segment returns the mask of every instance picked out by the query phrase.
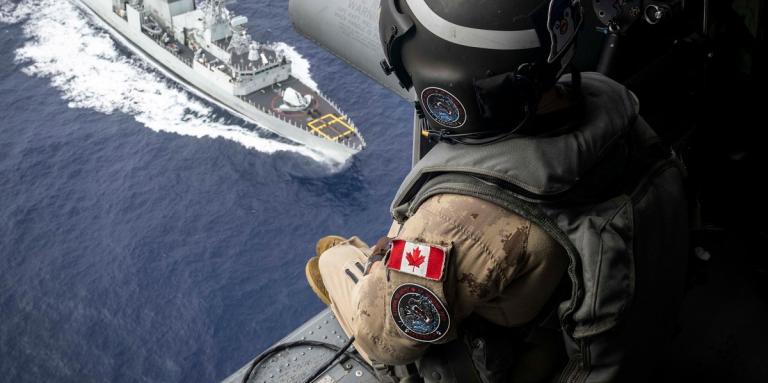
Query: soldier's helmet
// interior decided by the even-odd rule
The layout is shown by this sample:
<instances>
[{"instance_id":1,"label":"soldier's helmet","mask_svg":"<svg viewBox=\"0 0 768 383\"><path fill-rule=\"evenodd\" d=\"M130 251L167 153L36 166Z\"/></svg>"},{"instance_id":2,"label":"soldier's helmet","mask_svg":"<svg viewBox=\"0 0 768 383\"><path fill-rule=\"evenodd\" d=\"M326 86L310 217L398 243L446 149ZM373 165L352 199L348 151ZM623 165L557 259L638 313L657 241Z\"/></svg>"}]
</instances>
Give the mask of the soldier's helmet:
<instances>
[{"instance_id":1,"label":"soldier's helmet","mask_svg":"<svg viewBox=\"0 0 768 383\"><path fill-rule=\"evenodd\" d=\"M425 130L453 141L472 141L512 133L530 122L542 93L553 86L570 62L575 50L575 39L582 23L582 8L579 0L381 0L380 35L386 56L381 65L387 74L394 73L404 88L414 88L417 98L417 108L425 117Z\"/></svg>"}]
</instances>

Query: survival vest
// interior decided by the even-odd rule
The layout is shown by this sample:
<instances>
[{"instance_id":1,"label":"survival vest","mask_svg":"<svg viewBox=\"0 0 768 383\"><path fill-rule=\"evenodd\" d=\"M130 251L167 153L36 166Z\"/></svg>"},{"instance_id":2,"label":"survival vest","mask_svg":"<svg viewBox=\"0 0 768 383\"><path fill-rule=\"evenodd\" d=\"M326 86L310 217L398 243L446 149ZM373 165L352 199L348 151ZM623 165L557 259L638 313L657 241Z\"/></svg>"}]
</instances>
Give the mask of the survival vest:
<instances>
[{"instance_id":1,"label":"survival vest","mask_svg":"<svg viewBox=\"0 0 768 383\"><path fill-rule=\"evenodd\" d=\"M557 309L569 361L560 375L559 382L617 382L646 381L653 372L650 364L672 332L683 291L683 279L687 255L688 225L687 206L683 185L684 169L672 152L662 147L657 136L638 114L639 105L634 95L621 85L598 73L584 73L582 88L585 112L583 122L564 133L554 136L513 138L480 147L439 143L413 168L400 187L391 207L393 218L402 223L413 215L423 202L434 195L448 193L472 196L494 203L518 214L541 226L567 250L571 262L567 272L571 285L571 297L560 303Z\"/></svg>"}]
</instances>

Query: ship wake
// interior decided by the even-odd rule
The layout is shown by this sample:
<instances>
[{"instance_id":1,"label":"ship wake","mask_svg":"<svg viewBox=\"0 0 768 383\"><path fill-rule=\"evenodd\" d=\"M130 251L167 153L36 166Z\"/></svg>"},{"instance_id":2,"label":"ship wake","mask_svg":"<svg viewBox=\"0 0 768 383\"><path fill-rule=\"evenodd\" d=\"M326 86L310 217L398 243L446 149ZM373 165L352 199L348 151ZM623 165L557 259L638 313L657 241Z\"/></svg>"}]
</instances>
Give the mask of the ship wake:
<instances>
[{"instance_id":1,"label":"ship wake","mask_svg":"<svg viewBox=\"0 0 768 383\"><path fill-rule=\"evenodd\" d=\"M343 160L329 157L306 146L284 142L264 136L258 131L229 123L228 118L217 114L213 107L164 77L137 56L123 54L109 34L97 26L73 2L58 0L29 0L21 2L0 0L0 23L9 24L21 23L26 42L15 53L15 59L27 75L49 79L53 87L59 90L70 108L85 108L108 114L117 112L128 114L150 130L200 138L220 138L234 141L247 148L265 153L291 152L305 156L337 169ZM287 44L279 43L294 64L295 76L316 88L309 74L309 63Z\"/></svg>"}]
</instances>

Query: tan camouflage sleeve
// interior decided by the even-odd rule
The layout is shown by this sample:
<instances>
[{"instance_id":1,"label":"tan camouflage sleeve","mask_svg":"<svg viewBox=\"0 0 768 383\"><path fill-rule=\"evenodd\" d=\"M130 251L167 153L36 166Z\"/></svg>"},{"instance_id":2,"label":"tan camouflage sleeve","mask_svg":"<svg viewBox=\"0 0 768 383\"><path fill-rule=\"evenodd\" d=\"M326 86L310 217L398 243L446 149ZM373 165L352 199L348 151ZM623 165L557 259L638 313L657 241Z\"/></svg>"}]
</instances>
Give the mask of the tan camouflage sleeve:
<instances>
[{"instance_id":1,"label":"tan camouflage sleeve","mask_svg":"<svg viewBox=\"0 0 768 383\"><path fill-rule=\"evenodd\" d=\"M435 294L446 307L450 317L450 328L445 336L433 342L440 343L455 339L455 328L474 310L492 321L504 325L513 325L525 323L534 317L554 289L567 263L557 244L529 221L495 205L473 197L443 194L428 199L400 230L396 238L420 243L451 248L443 281L434 281L388 269L382 262L376 263L366 277L360 281L356 320L353 326L358 345L371 359L381 363L397 365L410 363L422 355L430 343L413 339L405 334L393 318L391 299L395 290L404 284L416 284ZM509 285L526 293L516 294L507 290ZM551 258L564 258L557 261L547 261ZM526 283L515 284L518 280Z\"/></svg>"}]
</instances>

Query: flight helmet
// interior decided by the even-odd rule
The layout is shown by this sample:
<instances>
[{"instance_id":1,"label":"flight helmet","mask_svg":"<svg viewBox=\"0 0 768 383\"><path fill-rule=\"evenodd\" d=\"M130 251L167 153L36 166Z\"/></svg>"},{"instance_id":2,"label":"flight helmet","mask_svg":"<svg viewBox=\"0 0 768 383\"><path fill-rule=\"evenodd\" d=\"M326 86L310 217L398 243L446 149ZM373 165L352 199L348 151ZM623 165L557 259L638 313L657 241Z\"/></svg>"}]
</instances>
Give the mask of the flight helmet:
<instances>
[{"instance_id":1,"label":"flight helmet","mask_svg":"<svg viewBox=\"0 0 768 383\"><path fill-rule=\"evenodd\" d=\"M386 57L380 64L387 75L394 74L404 89L414 88L417 97L416 108L423 120L423 129L432 135L451 141L480 143L489 138L504 137L519 130L530 123L542 93L553 86L570 62L575 50L575 39L582 23L582 8L579 0L381 0L380 36Z\"/></svg>"}]
</instances>

